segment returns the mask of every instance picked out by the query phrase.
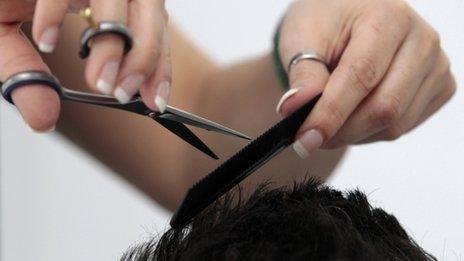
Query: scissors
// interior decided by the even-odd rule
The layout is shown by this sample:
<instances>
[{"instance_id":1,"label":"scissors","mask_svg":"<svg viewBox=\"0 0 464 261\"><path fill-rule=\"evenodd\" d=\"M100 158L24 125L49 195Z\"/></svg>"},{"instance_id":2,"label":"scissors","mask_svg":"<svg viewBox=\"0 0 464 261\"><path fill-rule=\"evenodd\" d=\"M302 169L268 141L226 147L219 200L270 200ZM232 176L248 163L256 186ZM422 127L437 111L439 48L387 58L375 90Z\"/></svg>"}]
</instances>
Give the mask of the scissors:
<instances>
[{"instance_id":1,"label":"scissors","mask_svg":"<svg viewBox=\"0 0 464 261\"><path fill-rule=\"evenodd\" d=\"M167 106L166 111L162 113L149 109L143 102L140 96L136 96L126 104L121 104L114 98L110 96L89 93L70 90L63 87L55 77L46 73L39 71L28 71L16 74L7 79L3 84L1 90L3 97L9 102L14 104L11 97L12 92L16 89L26 85L37 84L48 86L54 89L62 100L93 105L103 106L130 112L151 118L185 141L204 153L215 159L218 159L217 155L190 130L184 124L189 125L208 130L249 140L250 138L244 134L214 122L176 108L171 106Z\"/></svg>"},{"instance_id":2,"label":"scissors","mask_svg":"<svg viewBox=\"0 0 464 261\"><path fill-rule=\"evenodd\" d=\"M39 84L47 86L55 90L61 99L61 100L113 108L130 112L151 118L164 127L191 145L214 159L218 159L217 155L199 138L188 128L185 125L193 126L207 130L250 140L250 138L246 135L214 122L168 105L166 109L163 113L149 109L143 102L139 95L135 95L130 101L125 104L121 104L114 98L110 96L75 91L63 87L57 78L43 71L26 71L12 75L2 84L1 91L3 97L9 102L14 105L11 94L14 90L23 86L34 84ZM130 31L121 23L109 21L105 21L97 23L93 23L82 33L80 42L81 48L79 55L84 59L89 56L91 40L95 37L102 34L113 34L121 36L125 43L125 48L124 53L128 53L132 47L132 36Z\"/></svg>"}]
</instances>

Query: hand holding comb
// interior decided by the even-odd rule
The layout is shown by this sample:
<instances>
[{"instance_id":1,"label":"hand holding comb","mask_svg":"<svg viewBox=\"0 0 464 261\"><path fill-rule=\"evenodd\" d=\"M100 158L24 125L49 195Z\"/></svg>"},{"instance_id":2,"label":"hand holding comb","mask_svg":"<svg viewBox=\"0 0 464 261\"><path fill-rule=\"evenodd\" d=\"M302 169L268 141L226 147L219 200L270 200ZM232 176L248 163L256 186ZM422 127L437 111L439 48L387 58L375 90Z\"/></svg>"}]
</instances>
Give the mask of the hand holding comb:
<instances>
[{"instance_id":1,"label":"hand holding comb","mask_svg":"<svg viewBox=\"0 0 464 261\"><path fill-rule=\"evenodd\" d=\"M295 136L300 127L311 111L319 99L321 95L319 95L290 115L282 120L238 152L209 174L192 186L181 204L170 221L171 228L179 228L185 225L204 209L227 192L294 142Z\"/></svg>"}]
</instances>

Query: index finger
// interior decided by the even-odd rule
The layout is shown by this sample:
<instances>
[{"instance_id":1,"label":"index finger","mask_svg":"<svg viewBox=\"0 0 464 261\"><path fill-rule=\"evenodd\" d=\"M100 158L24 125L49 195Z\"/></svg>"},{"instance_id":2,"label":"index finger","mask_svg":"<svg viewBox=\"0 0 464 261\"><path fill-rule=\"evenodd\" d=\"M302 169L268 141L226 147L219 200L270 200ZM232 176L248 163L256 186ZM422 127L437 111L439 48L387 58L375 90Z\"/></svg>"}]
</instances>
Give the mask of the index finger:
<instances>
[{"instance_id":1,"label":"index finger","mask_svg":"<svg viewBox=\"0 0 464 261\"><path fill-rule=\"evenodd\" d=\"M16 106L29 127L38 132L44 132L53 130L59 115L60 107L59 97L55 91L47 86L39 85L32 85L19 88L13 91L12 98ZM0 80L4 81L12 75L20 72L32 70L38 70L46 72L50 72L49 68L45 65L41 58L27 38L22 34L19 24L0 24L0 50L2 50L2 55L0 55Z\"/></svg>"}]
</instances>

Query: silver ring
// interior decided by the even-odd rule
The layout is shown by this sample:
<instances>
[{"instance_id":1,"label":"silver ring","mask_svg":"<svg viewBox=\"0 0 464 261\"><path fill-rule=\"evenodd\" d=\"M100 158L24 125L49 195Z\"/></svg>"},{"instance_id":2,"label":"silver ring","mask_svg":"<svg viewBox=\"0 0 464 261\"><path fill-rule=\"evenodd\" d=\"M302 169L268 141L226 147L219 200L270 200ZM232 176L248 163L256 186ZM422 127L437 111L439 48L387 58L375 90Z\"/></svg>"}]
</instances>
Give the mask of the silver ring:
<instances>
[{"instance_id":1,"label":"silver ring","mask_svg":"<svg viewBox=\"0 0 464 261\"><path fill-rule=\"evenodd\" d=\"M45 72L41 71L26 71L15 74L11 76L2 84L1 91L3 98L12 104L14 104L12 98L12 92L17 89L28 85L35 84L39 84L51 87L53 89L61 96L62 92L61 85L58 79L51 75Z\"/></svg>"},{"instance_id":2,"label":"silver ring","mask_svg":"<svg viewBox=\"0 0 464 261\"><path fill-rule=\"evenodd\" d=\"M288 66L287 73L290 74L291 69L301 61L304 60L313 60L321 63L325 65L326 66L328 66L328 62L320 55L316 52L312 51L302 51L304 52L300 52L293 56Z\"/></svg>"},{"instance_id":3,"label":"silver ring","mask_svg":"<svg viewBox=\"0 0 464 261\"><path fill-rule=\"evenodd\" d=\"M98 23L94 26L89 26L83 33L81 37L81 43L80 57L84 59L88 57L90 53L90 41L96 36L104 34L115 34L121 36L124 42L124 54L126 54L132 49L133 43L132 35L130 31L124 24L117 22L104 21Z\"/></svg>"}]
</instances>

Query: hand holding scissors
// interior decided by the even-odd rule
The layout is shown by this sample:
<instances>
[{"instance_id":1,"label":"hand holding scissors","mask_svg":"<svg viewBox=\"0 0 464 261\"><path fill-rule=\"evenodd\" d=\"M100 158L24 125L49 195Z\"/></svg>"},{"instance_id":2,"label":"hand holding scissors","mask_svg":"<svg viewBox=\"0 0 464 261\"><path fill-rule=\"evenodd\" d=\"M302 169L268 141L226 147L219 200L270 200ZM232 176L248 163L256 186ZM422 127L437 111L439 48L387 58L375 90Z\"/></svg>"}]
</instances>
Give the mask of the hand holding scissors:
<instances>
[{"instance_id":1,"label":"hand holding scissors","mask_svg":"<svg viewBox=\"0 0 464 261\"><path fill-rule=\"evenodd\" d=\"M218 158L203 142L183 124L186 124L247 139L250 139L245 135L213 122L167 105L167 100L162 97L155 96L155 108L150 108L149 103L143 102L142 98L138 95L138 88L132 89L135 92L122 100L118 95L118 88L115 92L116 99L108 95L100 95L74 91L64 88L58 80L50 74L48 70L44 69L42 70L27 70L19 72L9 76L2 85L1 91L4 98L9 102L18 106L21 111L21 104L28 106L30 101L26 101L18 97L22 91L25 96L32 91L31 88L23 88L33 86L42 87L37 90L53 98L57 97L63 100L108 107L123 110L150 117L169 130L184 140L211 157ZM133 40L131 30L122 23L113 21L103 21L96 23L92 19L90 8L85 8L82 13L89 22L89 27L82 33L80 42L81 46L80 54L81 58L92 57L94 45L100 37L110 36L120 38L123 44L122 53L129 56L137 45ZM51 50L52 43L46 46L39 44L39 49ZM164 91L161 86L158 91ZM50 100L45 100L45 102L50 102ZM130 80L131 84L135 82Z\"/></svg>"},{"instance_id":2,"label":"hand holding scissors","mask_svg":"<svg viewBox=\"0 0 464 261\"><path fill-rule=\"evenodd\" d=\"M129 30L135 40L130 52L125 55L126 45L125 39L120 35L108 33L96 35L91 42L91 50L88 57L85 77L90 88L103 94L114 96L120 103L127 103L136 93L140 93L142 99L148 108L157 111L164 111L169 98L171 77L168 40L166 31L167 17L163 0L116 0L112 1L100 0L85 1L81 0L40 0L34 1L15 0L0 2L0 49L2 53L0 60L0 81L4 81L11 76L17 73L32 70L50 73L49 68L42 60L27 38L20 32L20 24L25 21L33 20L33 38L41 52L52 52L58 43L59 30L66 13L87 10L86 17L89 22L89 27L103 29L99 28L101 23L108 22L121 25ZM59 97L56 92L39 84L34 84L24 88L20 88L12 94L12 99L26 122L34 131L42 132L53 129L60 113L60 106Z\"/></svg>"}]
</instances>

